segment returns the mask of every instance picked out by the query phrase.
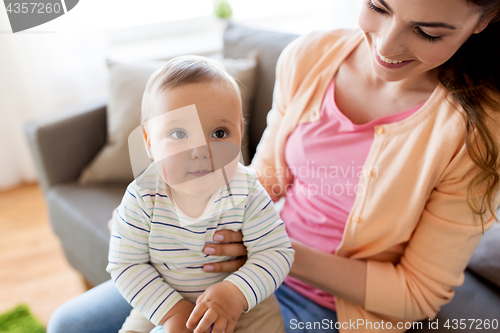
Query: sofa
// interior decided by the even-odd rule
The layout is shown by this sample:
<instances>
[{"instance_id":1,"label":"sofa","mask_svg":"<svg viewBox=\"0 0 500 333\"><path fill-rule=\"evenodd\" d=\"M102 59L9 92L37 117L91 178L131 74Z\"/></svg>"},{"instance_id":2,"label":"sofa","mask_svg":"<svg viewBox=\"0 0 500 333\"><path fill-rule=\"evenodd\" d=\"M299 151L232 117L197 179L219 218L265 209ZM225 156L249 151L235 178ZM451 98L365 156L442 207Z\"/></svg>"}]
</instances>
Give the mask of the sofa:
<instances>
[{"instance_id":1,"label":"sofa","mask_svg":"<svg viewBox=\"0 0 500 333\"><path fill-rule=\"evenodd\" d=\"M78 179L83 170L94 158L107 142L107 100L99 100L57 111L52 115L32 120L26 123L24 129L38 170L39 180L48 208L53 229L61 241L68 262L83 275L89 285L97 285L111 278L106 271L108 247L110 234L107 225L113 211L119 204L127 186L127 182L112 182L93 184L81 184ZM476 331L471 327L471 319L477 320L473 327L482 327L481 332L498 331L492 328L486 329L484 319L500 321L500 227L496 226L486 233L465 273L464 285L455 289L456 295L450 303L442 308L437 317L439 328L430 330L428 320L422 322L424 328L417 332L448 332L454 330L465 332ZM250 121L247 132L249 155L253 155L266 125L266 116L271 107L276 63L281 52L297 35L260 30L237 24L228 24L224 32L223 51L225 57L240 57L258 49L259 54L253 103L250 109ZM466 319L466 329L461 326L460 319ZM443 327L448 319L450 327ZM455 329L453 319L458 319Z\"/></svg>"}]
</instances>

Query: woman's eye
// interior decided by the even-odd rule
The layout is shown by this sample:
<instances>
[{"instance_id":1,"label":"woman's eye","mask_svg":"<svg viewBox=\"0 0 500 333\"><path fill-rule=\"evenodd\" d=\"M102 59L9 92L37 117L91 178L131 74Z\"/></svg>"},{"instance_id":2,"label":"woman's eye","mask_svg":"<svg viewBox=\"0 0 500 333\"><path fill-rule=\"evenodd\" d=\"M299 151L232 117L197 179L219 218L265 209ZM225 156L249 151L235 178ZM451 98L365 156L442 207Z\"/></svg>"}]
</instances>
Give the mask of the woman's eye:
<instances>
[{"instance_id":1,"label":"woman's eye","mask_svg":"<svg viewBox=\"0 0 500 333\"><path fill-rule=\"evenodd\" d=\"M440 40L442 38L435 36L431 36L422 31L421 29L417 27L415 31L419 36L431 42L435 42ZM390 15L390 13L389 13L383 9L374 5L372 1L373 0L368 0L366 3L369 9L383 15Z\"/></svg>"},{"instance_id":2,"label":"woman's eye","mask_svg":"<svg viewBox=\"0 0 500 333\"><path fill-rule=\"evenodd\" d=\"M187 138L187 133L183 130L175 130L171 132L170 136L174 138L175 139L183 139Z\"/></svg>"},{"instance_id":3,"label":"woman's eye","mask_svg":"<svg viewBox=\"0 0 500 333\"><path fill-rule=\"evenodd\" d=\"M431 36L422 31L420 28L416 28L416 33L421 37L431 42L435 42L440 40L441 38L442 37L432 36Z\"/></svg>"},{"instance_id":4,"label":"woman's eye","mask_svg":"<svg viewBox=\"0 0 500 333\"><path fill-rule=\"evenodd\" d=\"M370 0L366 2L369 9L374 11L380 14L385 15L389 15L389 13L382 9L374 5L371 0Z\"/></svg>"},{"instance_id":5,"label":"woman's eye","mask_svg":"<svg viewBox=\"0 0 500 333\"><path fill-rule=\"evenodd\" d=\"M220 130L216 130L213 134L212 137L215 138L221 139L226 137L228 133L227 132L226 130L218 129Z\"/></svg>"}]
</instances>

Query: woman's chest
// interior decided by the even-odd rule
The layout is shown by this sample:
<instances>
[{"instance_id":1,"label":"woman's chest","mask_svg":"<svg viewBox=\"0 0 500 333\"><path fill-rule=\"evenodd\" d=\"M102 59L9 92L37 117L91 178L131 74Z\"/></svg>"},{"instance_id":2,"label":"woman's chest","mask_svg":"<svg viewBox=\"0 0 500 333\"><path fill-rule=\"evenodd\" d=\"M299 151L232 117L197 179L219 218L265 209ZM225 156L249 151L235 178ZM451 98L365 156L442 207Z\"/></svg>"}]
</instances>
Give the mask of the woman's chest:
<instances>
[{"instance_id":1,"label":"woman's chest","mask_svg":"<svg viewBox=\"0 0 500 333\"><path fill-rule=\"evenodd\" d=\"M393 115L412 108L425 102L431 95L433 90L416 89L412 91L402 92L395 83L387 83L379 86L366 80L363 80L357 71L347 62L341 64L335 76L335 100L338 107L347 118L354 124L365 124L377 119Z\"/></svg>"}]
</instances>

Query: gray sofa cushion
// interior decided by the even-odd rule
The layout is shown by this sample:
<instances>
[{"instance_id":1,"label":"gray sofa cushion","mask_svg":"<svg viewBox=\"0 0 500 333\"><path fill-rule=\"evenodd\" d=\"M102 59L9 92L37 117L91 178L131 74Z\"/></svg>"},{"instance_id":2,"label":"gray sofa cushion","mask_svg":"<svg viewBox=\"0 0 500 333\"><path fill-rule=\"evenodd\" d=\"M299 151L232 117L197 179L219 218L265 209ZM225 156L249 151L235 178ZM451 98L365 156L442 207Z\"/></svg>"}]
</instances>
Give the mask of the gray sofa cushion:
<instances>
[{"instance_id":1,"label":"gray sofa cushion","mask_svg":"<svg viewBox=\"0 0 500 333\"><path fill-rule=\"evenodd\" d=\"M248 136L249 134L249 151L250 157L254 155L256 147L266 126L266 116L272 105L272 97L275 79L276 64L279 56L284 48L291 42L298 37L298 35L267 31L251 28L236 24L229 24L225 30L223 39L224 51L224 57L229 58L236 58L243 57L255 51L259 52L259 60L257 74L256 90L254 96L255 102L251 112Z\"/></svg>"},{"instance_id":2,"label":"gray sofa cushion","mask_svg":"<svg viewBox=\"0 0 500 333\"><path fill-rule=\"evenodd\" d=\"M474 253L468 266L468 269L491 282L500 287L500 223L495 223L484 235Z\"/></svg>"},{"instance_id":3,"label":"gray sofa cushion","mask_svg":"<svg viewBox=\"0 0 500 333\"><path fill-rule=\"evenodd\" d=\"M500 322L499 314L498 310L500 306L500 288L476 276L469 271L465 271L465 280L462 286L455 288L455 295L452 301L448 304L442 307L434 321L438 323L438 329L430 329L428 320L422 321L423 325L423 329L419 330L410 330L406 332L421 333L468 332L498 332L500 329L485 328L485 320L489 320L490 324L493 318ZM457 327L453 330L453 319L458 320L458 326L461 318L465 320L463 322L467 325L465 329ZM470 326L472 322L467 319L476 320L471 330ZM444 327L444 326L449 319L450 328Z\"/></svg>"},{"instance_id":4,"label":"gray sofa cushion","mask_svg":"<svg viewBox=\"0 0 500 333\"><path fill-rule=\"evenodd\" d=\"M92 284L97 285L107 280L111 277L106 271L110 233L106 224L112 215L113 210L118 206L121 201L126 188L127 184L111 184L92 186L82 186L75 183L66 183L68 184L57 185L48 190L46 198L48 204L50 217L54 231L60 238L67 258L71 265L84 274L85 278Z\"/></svg>"},{"instance_id":5,"label":"gray sofa cushion","mask_svg":"<svg viewBox=\"0 0 500 333\"><path fill-rule=\"evenodd\" d=\"M462 286L455 288L455 295L452 303L442 307L437 318L463 319L482 319L483 321L487 319L491 320L495 319L500 320L499 316L500 296L500 289L469 272L465 270L465 280ZM455 330L459 331L476 332L474 331L490 332L498 332L498 330L490 329L485 329L485 325L480 325L481 329L470 329L468 324L466 330ZM442 322L446 321L443 319Z\"/></svg>"}]
</instances>

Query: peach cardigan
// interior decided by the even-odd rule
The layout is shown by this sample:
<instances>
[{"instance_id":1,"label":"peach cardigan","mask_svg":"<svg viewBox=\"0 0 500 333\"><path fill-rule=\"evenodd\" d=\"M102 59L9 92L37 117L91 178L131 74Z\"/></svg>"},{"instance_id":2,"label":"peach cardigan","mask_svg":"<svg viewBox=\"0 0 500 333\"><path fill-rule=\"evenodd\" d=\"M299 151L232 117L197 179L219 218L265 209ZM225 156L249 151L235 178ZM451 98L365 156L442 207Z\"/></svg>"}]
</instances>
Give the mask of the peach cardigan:
<instances>
[{"instance_id":1,"label":"peach cardigan","mask_svg":"<svg viewBox=\"0 0 500 333\"><path fill-rule=\"evenodd\" d=\"M367 278L365 304L361 307L336 298L338 322L344 326L340 332L379 331L365 326L356 329L347 325L360 319L374 323L392 321L392 332L402 332L406 329L394 329L398 323L433 318L442 306L451 300L454 294L453 287L462 285L464 278L464 271L482 235L480 223L475 221L465 199L467 185L478 170L468 155L465 146L465 123L462 109L448 94L443 85L438 85L426 103L414 114L399 122L375 127L374 140L364 166L365 173L359 182L365 189L364 193L358 193L346 224L343 239L337 250L337 255L367 260ZM340 65L363 39L362 31L338 30L332 32L313 33L299 38L287 47L279 58L273 106L267 117L268 124L251 165L259 175L259 179L275 201L284 193L275 195L291 183L284 156L286 139L298 124L319 121L320 107L327 87ZM491 227L494 219L488 213L485 228Z\"/></svg>"}]
</instances>

